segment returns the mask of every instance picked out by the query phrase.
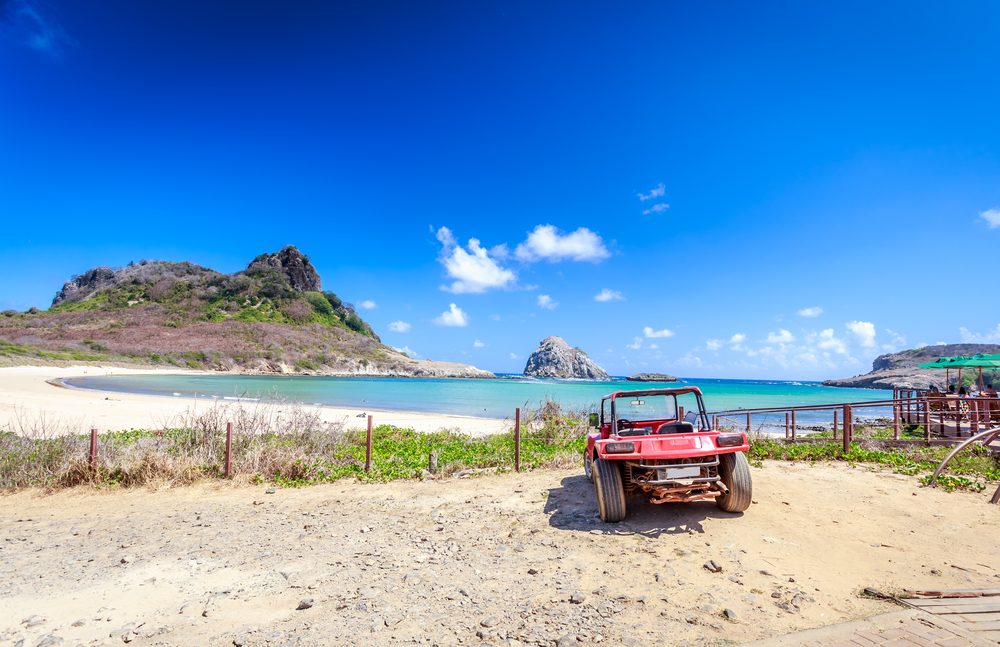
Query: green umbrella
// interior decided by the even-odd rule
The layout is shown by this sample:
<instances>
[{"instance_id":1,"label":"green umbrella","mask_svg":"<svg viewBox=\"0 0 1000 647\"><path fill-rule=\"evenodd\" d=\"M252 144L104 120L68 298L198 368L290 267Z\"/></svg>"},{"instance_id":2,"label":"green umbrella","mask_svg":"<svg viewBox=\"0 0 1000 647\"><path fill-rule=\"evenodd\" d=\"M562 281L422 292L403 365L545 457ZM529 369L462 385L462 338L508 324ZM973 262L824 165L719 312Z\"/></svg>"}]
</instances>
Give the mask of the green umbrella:
<instances>
[{"instance_id":1,"label":"green umbrella","mask_svg":"<svg viewBox=\"0 0 1000 647\"><path fill-rule=\"evenodd\" d=\"M953 368L959 370L959 381L961 384L961 372L962 368L978 368L980 380L980 392L982 389L982 368L1000 368L1000 354L992 355L979 354L972 356L950 357L942 357L932 362L920 365L917 368L940 369L944 369L949 372L946 375L946 383L950 382L950 371Z\"/></svg>"}]
</instances>

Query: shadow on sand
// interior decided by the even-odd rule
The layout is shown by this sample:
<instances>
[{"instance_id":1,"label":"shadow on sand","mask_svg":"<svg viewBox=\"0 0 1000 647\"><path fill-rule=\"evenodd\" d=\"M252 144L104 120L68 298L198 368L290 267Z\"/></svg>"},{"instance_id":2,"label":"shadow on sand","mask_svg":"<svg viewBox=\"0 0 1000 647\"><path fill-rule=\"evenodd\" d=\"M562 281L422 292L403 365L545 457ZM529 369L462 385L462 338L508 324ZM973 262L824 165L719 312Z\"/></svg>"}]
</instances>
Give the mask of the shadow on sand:
<instances>
[{"instance_id":1,"label":"shadow on sand","mask_svg":"<svg viewBox=\"0 0 1000 647\"><path fill-rule=\"evenodd\" d=\"M627 515L624 521L618 524L604 524L597 515L598 507L593 485L582 475L563 478L559 486L550 488L544 511L549 517L550 526L562 530L590 531L598 530L607 535L641 535L654 538L664 535L688 533L704 533L703 523L705 519L733 520L741 518L744 513L729 513L722 511L713 501L705 501L686 503L651 504L643 493L626 500Z\"/></svg>"}]
</instances>

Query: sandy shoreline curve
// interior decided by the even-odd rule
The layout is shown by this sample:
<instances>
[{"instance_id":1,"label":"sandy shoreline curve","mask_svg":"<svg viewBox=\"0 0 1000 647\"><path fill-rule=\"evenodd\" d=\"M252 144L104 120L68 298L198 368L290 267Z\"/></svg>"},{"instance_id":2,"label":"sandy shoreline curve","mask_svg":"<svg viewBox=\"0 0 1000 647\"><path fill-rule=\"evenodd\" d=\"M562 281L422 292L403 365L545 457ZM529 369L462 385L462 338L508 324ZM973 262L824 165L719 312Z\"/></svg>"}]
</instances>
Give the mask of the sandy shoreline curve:
<instances>
[{"instance_id":1,"label":"sandy shoreline curve","mask_svg":"<svg viewBox=\"0 0 1000 647\"><path fill-rule=\"evenodd\" d=\"M43 426L64 433L82 433L94 427L100 431L131 429L161 429L173 419L194 410L214 406L240 406L230 402L212 401L183 396L169 396L88 390L54 382L76 377L114 375L213 375L213 372L170 369L139 369L93 366L58 367L50 366L19 366L15 367L0 367L0 430L19 432L27 426ZM383 411L308 405L306 409L317 411L324 422L344 422L348 428L366 428L367 418L357 417L362 412L371 414L375 424L389 424L422 432L432 432L443 428L458 429L475 437L505 431L510 425L509 421L417 412Z\"/></svg>"}]
</instances>

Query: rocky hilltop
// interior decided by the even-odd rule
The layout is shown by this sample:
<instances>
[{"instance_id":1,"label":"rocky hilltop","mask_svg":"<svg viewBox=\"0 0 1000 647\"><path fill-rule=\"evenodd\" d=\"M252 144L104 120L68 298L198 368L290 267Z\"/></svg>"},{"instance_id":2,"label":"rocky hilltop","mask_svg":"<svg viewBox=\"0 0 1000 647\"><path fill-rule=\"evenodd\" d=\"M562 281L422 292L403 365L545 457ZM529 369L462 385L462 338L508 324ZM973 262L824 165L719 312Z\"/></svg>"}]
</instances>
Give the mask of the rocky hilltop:
<instances>
[{"instance_id":1,"label":"rocky hilltop","mask_svg":"<svg viewBox=\"0 0 1000 647\"><path fill-rule=\"evenodd\" d=\"M657 373L642 373L626 377L626 381L639 382L677 382L678 378L670 375Z\"/></svg>"},{"instance_id":2,"label":"rocky hilltop","mask_svg":"<svg viewBox=\"0 0 1000 647\"><path fill-rule=\"evenodd\" d=\"M291 245L276 252L255 257L242 271L228 275L187 261L179 262L141 260L120 268L98 267L71 278L56 295L48 312L33 308L23 313L10 310L0 312L0 364L54 362L136 364L243 372L452 377L495 377L492 373L463 364L414 360L383 344L371 326L333 292L323 291L320 276L308 257Z\"/></svg>"},{"instance_id":3,"label":"rocky hilltop","mask_svg":"<svg viewBox=\"0 0 1000 647\"><path fill-rule=\"evenodd\" d=\"M550 336L541 342L540 346L530 356L523 372L525 376L551 378L611 379L609 375L589 358L586 353L577 348L572 348L559 336Z\"/></svg>"},{"instance_id":4,"label":"rocky hilltop","mask_svg":"<svg viewBox=\"0 0 1000 647\"><path fill-rule=\"evenodd\" d=\"M918 369L918 365L934 361L938 358L979 354L993 354L1000 353L1000 345L988 344L952 344L931 346L881 355L873 361L873 371L850 378L824 381L823 386L884 389L891 390L895 388L912 389L926 389L933 385L941 389L945 388L946 371L931 369Z\"/></svg>"}]
</instances>

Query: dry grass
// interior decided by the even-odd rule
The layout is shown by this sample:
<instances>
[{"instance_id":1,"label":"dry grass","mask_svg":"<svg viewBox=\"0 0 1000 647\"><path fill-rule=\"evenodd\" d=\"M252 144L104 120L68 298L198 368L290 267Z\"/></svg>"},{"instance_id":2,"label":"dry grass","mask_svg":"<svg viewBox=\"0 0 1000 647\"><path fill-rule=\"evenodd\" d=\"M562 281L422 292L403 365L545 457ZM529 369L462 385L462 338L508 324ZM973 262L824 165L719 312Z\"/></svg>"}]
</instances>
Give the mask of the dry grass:
<instances>
[{"instance_id":1,"label":"dry grass","mask_svg":"<svg viewBox=\"0 0 1000 647\"><path fill-rule=\"evenodd\" d=\"M223 476L227 425L233 425L231 471L233 481L299 485L348 477L371 480L421 477L431 453L437 454L441 475L447 476L465 469L511 470L514 465L514 430L486 437L472 437L455 428L424 434L383 424L373 432L372 472L364 473L366 433L345 430L342 423L324 423L315 410L274 398L260 401L219 404L196 412L189 410L168 419L155 421L161 429L108 432L98 435L96 470L89 463L90 437L82 420L69 420L21 408L16 410L5 431L0 432L0 488L93 486L170 487ZM586 411L564 412L557 403L547 402L537 411L525 407L521 438L521 464L524 469L580 466L587 432Z\"/></svg>"}]
</instances>

